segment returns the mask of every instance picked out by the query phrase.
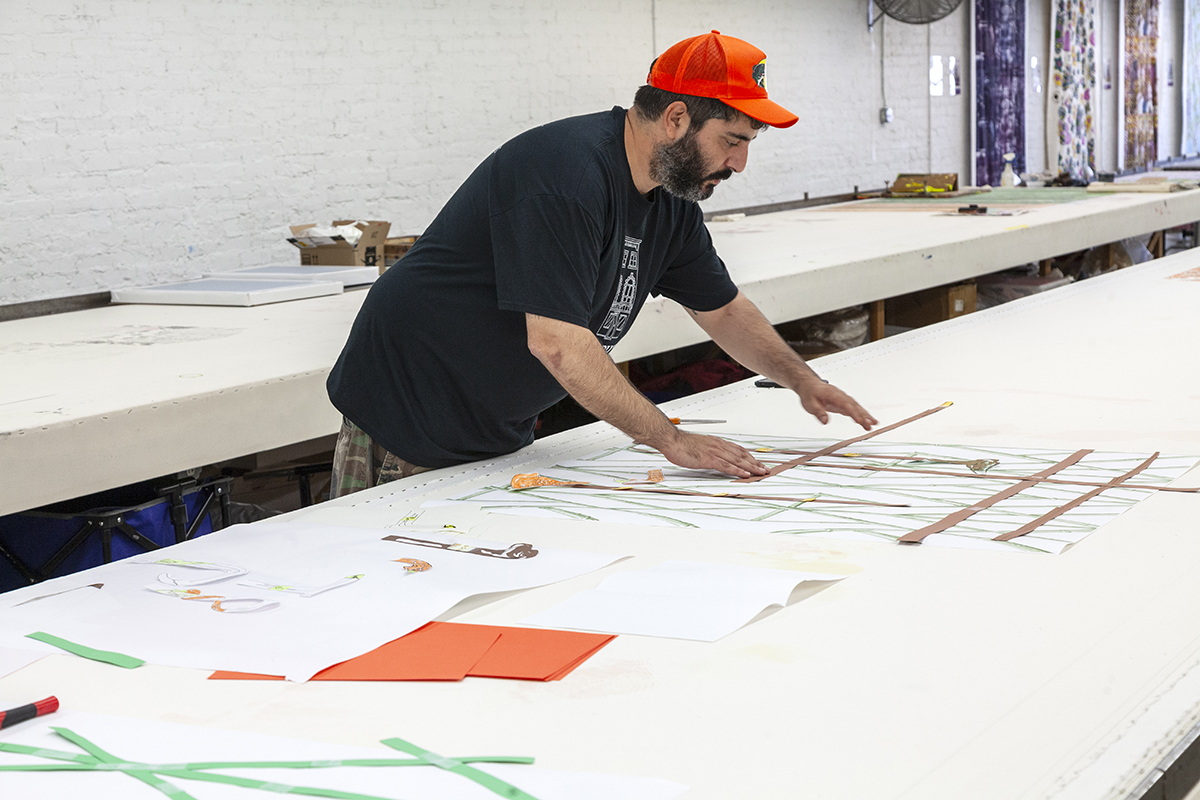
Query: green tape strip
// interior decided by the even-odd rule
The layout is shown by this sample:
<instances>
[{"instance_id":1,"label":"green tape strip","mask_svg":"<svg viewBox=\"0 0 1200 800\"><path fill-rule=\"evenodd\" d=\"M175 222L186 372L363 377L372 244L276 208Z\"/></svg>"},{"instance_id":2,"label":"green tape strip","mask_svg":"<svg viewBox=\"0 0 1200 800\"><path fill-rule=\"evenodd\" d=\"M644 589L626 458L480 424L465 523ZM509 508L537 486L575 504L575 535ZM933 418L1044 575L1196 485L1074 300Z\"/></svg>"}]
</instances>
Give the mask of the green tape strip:
<instances>
[{"instance_id":1,"label":"green tape strip","mask_svg":"<svg viewBox=\"0 0 1200 800\"><path fill-rule=\"evenodd\" d=\"M114 652L101 650L78 644L44 632L36 632L27 635L27 638L38 640L82 657L110 664L127 669L132 669L142 666L145 662L140 659Z\"/></svg>"},{"instance_id":2,"label":"green tape strip","mask_svg":"<svg viewBox=\"0 0 1200 800\"><path fill-rule=\"evenodd\" d=\"M35 747L11 743L4 743L3 750L7 752L34 756L47 759L69 761L84 765L91 765L96 763L96 759L89 756L47 749L42 747ZM56 765L47 765L53 767Z\"/></svg>"},{"instance_id":3,"label":"green tape strip","mask_svg":"<svg viewBox=\"0 0 1200 800\"><path fill-rule=\"evenodd\" d=\"M230 762L199 762L183 764L155 765L156 771L200 771L224 769L316 769L332 767L381 767L426 766L425 762L418 759L360 759L354 760L320 761L273 761L251 762L244 761Z\"/></svg>"},{"instance_id":4,"label":"green tape strip","mask_svg":"<svg viewBox=\"0 0 1200 800\"><path fill-rule=\"evenodd\" d=\"M380 796L341 791L333 789L295 786L260 780L224 775L218 775L197 771L181 770L179 771L165 771L160 774L172 777L218 783L278 793L330 798L337 800L392 800Z\"/></svg>"},{"instance_id":5,"label":"green tape strip","mask_svg":"<svg viewBox=\"0 0 1200 800\"><path fill-rule=\"evenodd\" d=\"M334 767L435 766L462 776L510 800L537 800L532 796L500 779L466 765L467 762L515 763L532 764L535 759L526 757L482 757L448 758L422 749L402 739L384 740L385 745L415 756L410 759L354 759L326 761L265 762L203 762L180 764L150 764L130 761L116 757L82 736L68 729L53 727L54 732L84 751L87 756L0 741L0 751L35 756L68 763L0 766L0 771L76 771L121 772L148 785L174 800L196 800L190 794L167 781L163 777L212 782L275 793L349 800L389 800L378 796L321 788L306 787L212 773L205 770L261 768L317 769Z\"/></svg>"},{"instance_id":6,"label":"green tape strip","mask_svg":"<svg viewBox=\"0 0 1200 800\"><path fill-rule=\"evenodd\" d=\"M109 753L85 738L65 728L51 727L53 731L86 752L106 768L119 770L157 790L161 793L176 800L197 800L192 795L162 779L153 773L144 769L146 765L127 762Z\"/></svg>"},{"instance_id":7,"label":"green tape strip","mask_svg":"<svg viewBox=\"0 0 1200 800\"><path fill-rule=\"evenodd\" d=\"M334 767L383 767L430 766L430 762L420 758L412 759L350 759L330 761L321 761L199 762L179 764L153 765L156 772L171 771L197 771L241 768L264 769L312 769ZM462 763L501 763L534 764L534 757L499 756L472 756L453 759Z\"/></svg>"},{"instance_id":8,"label":"green tape strip","mask_svg":"<svg viewBox=\"0 0 1200 800\"><path fill-rule=\"evenodd\" d=\"M165 795L176 800L198 800L194 796L182 789L160 778L153 773L139 770L124 770L125 774L141 781Z\"/></svg>"},{"instance_id":9,"label":"green tape strip","mask_svg":"<svg viewBox=\"0 0 1200 800\"><path fill-rule=\"evenodd\" d=\"M469 779L501 796L513 800L538 800L520 789L496 777L464 764L462 760L449 758L427 751L399 738L392 738L381 741L385 745L420 758L430 765L436 766ZM531 759L526 763L533 763Z\"/></svg>"}]
</instances>

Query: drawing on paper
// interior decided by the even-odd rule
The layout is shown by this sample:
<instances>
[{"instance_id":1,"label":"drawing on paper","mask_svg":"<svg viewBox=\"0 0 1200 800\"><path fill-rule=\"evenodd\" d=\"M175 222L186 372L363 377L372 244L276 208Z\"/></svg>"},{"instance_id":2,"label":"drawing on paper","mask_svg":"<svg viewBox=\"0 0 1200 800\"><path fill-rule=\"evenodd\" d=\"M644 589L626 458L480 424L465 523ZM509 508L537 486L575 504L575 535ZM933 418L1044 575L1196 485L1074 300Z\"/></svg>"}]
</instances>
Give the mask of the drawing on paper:
<instances>
[{"instance_id":1,"label":"drawing on paper","mask_svg":"<svg viewBox=\"0 0 1200 800\"><path fill-rule=\"evenodd\" d=\"M450 543L434 541L399 535L391 535L383 537L383 541L388 541L454 551L469 554L508 559L534 558L539 552L529 543L515 543L504 549L479 547L463 543Z\"/></svg>"},{"instance_id":2,"label":"drawing on paper","mask_svg":"<svg viewBox=\"0 0 1200 800\"><path fill-rule=\"evenodd\" d=\"M134 560L130 563L138 563L170 566L196 570L205 574L200 577L189 580L184 580L171 573L163 573L158 576L158 581L164 585L180 587L195 586L218 582L233 577L244 575L249 571L241 567L205 562L189 561L171 558L162 558L156 559L145 558Z\"/></svg>"},{"instance_id":3,"label":"drawing on paper","mask_svg":"<svg viewBox=\"0 0 1200 800\"><path fill-rule=\"evenodd\" d=\"M47 599L63 595L83 589L88 588L101 589L105 585L102 583L95 583L87 585L35 597L16 604L14 608L38 601Z\"/></svg>"},{"instance_id":4,"label":"drawing on paper","mask_svg":"<svg viewBox=\"0 0 1200 800\"><path fill-rule=\"evenodd\" d=\"M59 638L118 653L136 653L145 661L159 665L280 675L302 682L326 667L359 656L424 625L467 597L546 585L597 569L619 559L620 555L560 550L524 543L462 538L462 532L409 528L390 530L280 522L262 526L251 536L234 531L181 543L173 552L195 564L221 565L214 570L153 563L165 554L128 559L97 567L88 581L103 581L103 591L73 592L14 608L18 604L53 590L18 590L0 597L0 645L21 646L30 631L51 631ZM223 580L188 586L190 580L221 575ZM159 574L168 574L175 583L158 582Z\"/></svg>"},{"instance_id":5,"label":"drawing on paper","mask_svg":"<svg viewBox=\"0 0 1200 800\"><path fill-rule=\"evenodd\" d=\"M192 588L161 588L150 585L149 590L155 593L184 600L210 602L212 611L227 613L247 613L274 610L280 606L279 602L262 598L246 597L228 597L218 594L207 594L198 589Z\"/></svg>"},{"instance_id":6,"label":"drawing on paper","mask_svg":"<svg viewBox=\"0 0 1200 800\"><path fill-rule=\"evenodd\" d=\"M363 578L364 574L357 574L344 577L325 585L314 587L301 587L278 584L273 584L269 582L250 580L244 580L238 581L237 585L293 594L303 597L312 597L331 590L352 584Z\"/></svg>"},{"instance_id":7,"label":"drawing on paper","mask_svg":"<svg viewBox=\"0 0 1200 800\"><path fill-rule=\"evenodd\" d=\"M202 573L201 577L187 580L170 573L163 573L157 576L158 584L145 587L153 593L190 601L210 601L212 610L224 613L248 613L274 610L280 607L278 600L249 596L230 597L223 594L211 594L193 587L209 585L235 578L242 578L233 585L264 591L289 594L304 598L310 598L341 587L352 585L363 578L364 574L349 575L326 584L312 587L296 586L276 582L247 578L249 570L239 566L168 558L142 558L129 561L135 564L164 565L196 570Z\"/></svg>"},{"instance_id":8,"label":"drawing on paper","mask_svg":"<svg viewBox=\"0 0 1200 800\"><path fill-rule=\"evenodd\" d=\"M757 482L751 494L726 476L663 466L664 458L656 451L636 445L615 448L541 470L545 476L568 485L543 485L520 489L494 484L426 505L472 503L492 513L644 525L705 528L808 536L921 543L935 545L1060 553L1118 514L1156 491L1187 491L1166 486L1198 463L1195 457L1116 453L894 443L854 441L853 449L831 440L800 440L774 436L724 435L774 464L771 476ZM619 483L641 480L649 469L663 469L666 480L651 487L633 489Z\"/></svg>"}]
</instances>

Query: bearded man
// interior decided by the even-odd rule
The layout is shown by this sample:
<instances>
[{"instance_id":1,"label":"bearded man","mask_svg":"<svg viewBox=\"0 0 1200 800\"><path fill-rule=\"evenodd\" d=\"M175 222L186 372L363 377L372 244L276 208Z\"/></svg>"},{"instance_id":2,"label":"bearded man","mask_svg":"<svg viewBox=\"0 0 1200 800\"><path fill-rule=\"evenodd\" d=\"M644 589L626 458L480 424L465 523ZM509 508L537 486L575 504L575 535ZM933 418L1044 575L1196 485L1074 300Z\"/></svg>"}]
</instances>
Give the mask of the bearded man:
<instances>
[{"instance_id":1,"label":"bearded man","mask_svg":"<svg viewBox=\"0 0 1200 800\"><path fill-rule=\"evenodd\" d=\"M766 97L764 54L749 43L714 32L677 43L652 64L647 85L638 89L632 107L561 120L519 135L491 154L461 186L405 257L381 276L371 289L326 385L332 402L345 417L335 452L333 495L337 496L430 469L505 455L531 443L538 414L569 394L589 411L682 467L716 470L738 477L766 474L767 468L745 449L724 439L682 431L631 385L609 356L652 291L683 304L701 328L735 360L797 393L805 409L825 424L831 411L847 415L868 430L876 421L849 396L818 378L734 285L713 247L696 201L708 198L720 182L745 169L749 145L763 127L791 127L798 118Z\"/></svg>"}]
</instances>

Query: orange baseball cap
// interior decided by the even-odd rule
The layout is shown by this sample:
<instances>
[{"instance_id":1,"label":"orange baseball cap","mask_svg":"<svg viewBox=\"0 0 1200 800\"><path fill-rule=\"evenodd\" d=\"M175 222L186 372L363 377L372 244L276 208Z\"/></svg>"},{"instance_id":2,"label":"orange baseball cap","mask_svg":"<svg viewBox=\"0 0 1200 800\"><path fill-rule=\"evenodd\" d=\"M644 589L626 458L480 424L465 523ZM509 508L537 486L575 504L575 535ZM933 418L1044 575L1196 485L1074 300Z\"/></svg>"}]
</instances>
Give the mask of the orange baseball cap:
<instances>
[{"instance_id":1,"label":"orange baseball cap","mask_svg":"<svg viewBox=\"0 0 1200 800\"><path fill-rule=\"evenodd\" d=\"M714 30L710 33L690 38L673 45L652 64L647 81L653 87L678 94L707 97L719 100L752 118L774 127L787 128L799 121L796 115L768 99L765 83L765 54L749 43Z\"/></svg>"}]
</instances>

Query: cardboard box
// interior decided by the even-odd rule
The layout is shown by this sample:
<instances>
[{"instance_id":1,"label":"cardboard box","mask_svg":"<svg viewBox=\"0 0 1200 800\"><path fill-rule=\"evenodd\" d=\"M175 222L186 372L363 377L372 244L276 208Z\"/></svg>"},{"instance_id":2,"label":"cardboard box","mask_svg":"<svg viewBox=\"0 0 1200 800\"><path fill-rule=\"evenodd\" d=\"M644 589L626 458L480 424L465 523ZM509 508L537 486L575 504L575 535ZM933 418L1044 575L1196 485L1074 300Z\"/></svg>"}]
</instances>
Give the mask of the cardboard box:
<instances>
[{"instance_id":1,"label":"cardboard box","mask_svg":"<svg viewBox=\"0 0 1200 800\"><path fill-rule=\"evenodd\" d=\"M381 273L405 255L417 240L417 236L413 236L387 237L384 248L384 261L381 265L380 272Z\"/></svg>"},{"instance_id":2,"label":"cardboard box","mask_svg":"<svg viewBox=\"0 0 1200 800\"><path fill-rule=\"evenodd\" d=\"M931 174L902 174L898 175L896 180L889 190L892 195L915 194L943 194L956 192L959 188L957 173Z\"/></svg>"},{"instance_id":3,"label":"cardboard box","mask_svg":"<svg viewBox=\"0 0 1200 800\"><path fill-rule=\"evenodd\" d=\"M384 246L391 223L384 221L373 221L357 222L351 220L333 222L334 226L353 225L363 232L357 244L352 244L341 236L315 236L304 232L317 227L316 223L312 224L290 226L293 236L287 240L300 249L300 264L306 266L361 266L382 267L384 260Z\"/></svg>"},{"instance_id":4,"label":"cardboard box","mask_svg":"<svg viewBox=\"0 0 1200 800\"><path fill-rule=\"evenodd\" d=\"M966 282L942 286L888 299L885 304L885 319L887 324L915 328L961 316L976 311L976 286L973 279Z\"/></svg>"}]
</instances>

